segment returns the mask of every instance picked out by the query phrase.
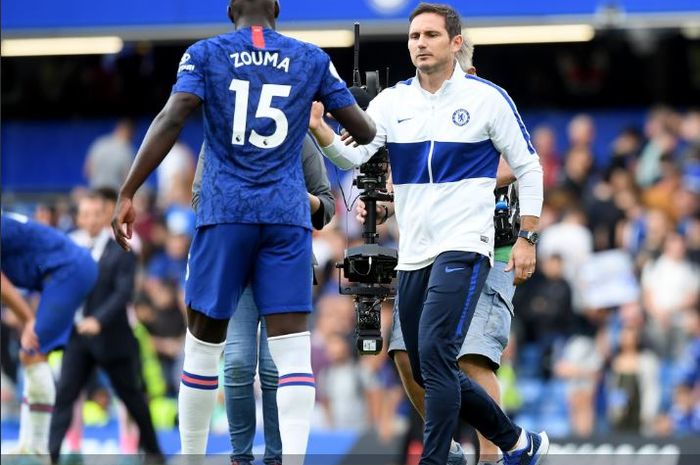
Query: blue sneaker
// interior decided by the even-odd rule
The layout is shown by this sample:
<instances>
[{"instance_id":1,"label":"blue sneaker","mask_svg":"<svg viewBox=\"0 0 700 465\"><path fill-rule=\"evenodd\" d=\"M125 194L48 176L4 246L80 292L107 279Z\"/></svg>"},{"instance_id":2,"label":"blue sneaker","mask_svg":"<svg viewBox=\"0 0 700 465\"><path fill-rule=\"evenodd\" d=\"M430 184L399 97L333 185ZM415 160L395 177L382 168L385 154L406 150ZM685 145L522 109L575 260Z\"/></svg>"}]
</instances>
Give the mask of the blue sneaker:
<instances>
[{"instance_id":1,"label":"blue sneaker","mask_svg":"<svg viewBox=\"0 0 700 465\"><path fill-rule=\"evenodd\" d=\"M447 465L467 465L467 458L463 449L461 445L457 442L453 440L450 449L447 462Z\"/></svg>"},{"instance_id":2,"label":"blue sneaker","mask_svg":"<svg viewBox=\"0 0 700 465\"><path fill-rule=\"evenodd\" d=\"M515 451L511 453L503 453L503 465L536 465L541 464L549 449L549 438L545 432L541 432L538 434L526 432L526 434L528 441L527 447Z\"/></svg>"}]
</instances>

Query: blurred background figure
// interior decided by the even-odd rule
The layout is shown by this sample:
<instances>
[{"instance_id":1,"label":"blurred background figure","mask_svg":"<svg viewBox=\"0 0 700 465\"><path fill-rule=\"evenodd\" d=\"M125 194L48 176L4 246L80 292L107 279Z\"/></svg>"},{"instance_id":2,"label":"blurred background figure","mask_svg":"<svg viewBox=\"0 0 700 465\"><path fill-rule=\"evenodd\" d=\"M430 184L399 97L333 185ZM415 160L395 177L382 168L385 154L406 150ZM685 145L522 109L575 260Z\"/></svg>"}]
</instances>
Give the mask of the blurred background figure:
<instances>
[{"instance_id":1,"label":"blurred background figure","mask_svg":"<svg viewBox=\"0 0 700 465\"><path fill-rule=\"evenodd\" d=\"M683 239L679 234L671 233L665 238L663 251L659 257L652 261L647 262L642 272L643 302L647 310L649 318L648 325L648 333L657 352L664 357L678 358L685 344L687 343L683 329L685 311L691 311L698 303L698 293L700 289L700 270L685 258L686 249Z\"/></svg>"},{"instance_id":2,"label":"blurred background figure","mask_svg":"<svg viewBox=\"0 0 700 465\"><path fill-rule=\"evenodd\" d=\"M551 127L542 125L537 127L534 131L532 137L532 142L540 158L544 173L544 188L548 189L553 187L559 182L561 157L557 151L556 138L555 132Z\"/></svg>"},{"instance_id":3,"label":"blurred background figure","mask_svg":"<svg viewBox=\"0 0 700 465\"><path fill-rule=\"evenodd\" d=\"M117 124L112 133L100 137L89 147L84 167L84 174L91 188L109 187L117 192L127 175L135 154L133 143L135 129L134 122L129 119L122 119Z\"/></svg>"},{"instance_id":4,"label":"blurred background figure","mask_svg":"<svg viewBox=\"0 0 700 465\"><path fill-rule=\"evenodd\" d=\"M654 352L643 348L639 328L632 326L624 326L619 336L619 346L612 358L611 369L608 379L609 398L608 413L614 431L625 433L651 432L659 410L661 398L661 394L659 374L659 361Z\"/></svg>"},{"instance_id":5,"label":"blurred background figure","mask_svg":"<svg viewBox=\"0 0 700 465\"><path fill-rule=\"evenodd\" d=\"M157 180L157 201L161 207L166 208L172 204L188 205L191 200L191 188L194 177L196 161L193 153L183 142L177 142L156 170Z\"/></svg>"},{"instance_id":6,"label":"blurred background figure","mask_svg":"<svg viewBox=\"0 0 700 465\"><path fill-rule=\"evenodd\" d=\"M140 354L127 317L127 307L133 296L137 257L131 252L124 252L113 239L111 231L108 227L108 200L96 191L82 198L78 208L77 224L81 229L78 238L90 252L92 257L98 264L98 278L97 283L76 315L75 325L64 351L50 433L49 448L53 462L58 460L63 440L72 420L74 405L98 366L106 372L110 385L139 427L140 444L144 451L156 460L162 459L162 453L159 447L142 387L140 369ZM109 395L105 389L97 389L92 398L97 400L103 411L108 411Z\"/></svg>"},{"instance_id":7,"label":"blurred background figure","mask_svg":"<svg viewBox=\"0 0 700 465\"><path fill-rule=\"evenodd\" d=\"M165 219L166 230L163 249L151 258L143 285L143 298L140 304L141 317L152 338L168 388L168 393L173 396L177 393L181 371L181 357L185 333L184 287L187 264L187 256L192 235L194 231L194 216L191 211L183 209L171 210Z\"/></svg>"}]
</instances>

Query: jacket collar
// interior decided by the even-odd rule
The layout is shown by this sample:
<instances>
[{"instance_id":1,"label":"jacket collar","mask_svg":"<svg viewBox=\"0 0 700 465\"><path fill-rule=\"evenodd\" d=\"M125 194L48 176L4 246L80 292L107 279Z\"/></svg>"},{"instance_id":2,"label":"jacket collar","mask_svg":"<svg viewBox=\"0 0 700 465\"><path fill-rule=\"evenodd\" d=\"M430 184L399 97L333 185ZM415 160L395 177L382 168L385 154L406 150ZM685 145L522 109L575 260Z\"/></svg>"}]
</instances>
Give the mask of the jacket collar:
<instances>
[{"instance_id":1,"label":"jacket collar","mask_svg":"<svg viewBox=\"0 0 700 465\"><path fill-rule=\"evenodd\" d=\"M459 65L459 64L455 59L454 67L452 75L448 79L444 81L439 89L433 94L422 88L419 79L417 70L414 78L411 83L411 85L417 88L423 93L428 96L437 96L442 94L451 88L455 82L463 78L466 73Z\"/></svg>"}]
</instances>

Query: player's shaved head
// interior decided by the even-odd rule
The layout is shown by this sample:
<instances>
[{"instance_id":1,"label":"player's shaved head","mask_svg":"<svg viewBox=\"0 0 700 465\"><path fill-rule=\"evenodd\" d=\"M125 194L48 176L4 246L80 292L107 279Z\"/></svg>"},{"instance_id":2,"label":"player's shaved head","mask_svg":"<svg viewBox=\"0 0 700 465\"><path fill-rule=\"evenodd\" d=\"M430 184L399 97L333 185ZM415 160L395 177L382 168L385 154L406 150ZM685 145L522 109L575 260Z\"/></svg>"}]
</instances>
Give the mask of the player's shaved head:
<instances>
[{"instance_id":1,"label":"player's shaved head","mask_svg":"<svg viewBox=\"0 0 700 465\"><path fill-rule=\"evenodd\" d=\"M239 27L254 24L260 24L263 20L273 26L279 14L279 0L229 0L228 12L229 18Z\"/></svg>"}]
</instances>

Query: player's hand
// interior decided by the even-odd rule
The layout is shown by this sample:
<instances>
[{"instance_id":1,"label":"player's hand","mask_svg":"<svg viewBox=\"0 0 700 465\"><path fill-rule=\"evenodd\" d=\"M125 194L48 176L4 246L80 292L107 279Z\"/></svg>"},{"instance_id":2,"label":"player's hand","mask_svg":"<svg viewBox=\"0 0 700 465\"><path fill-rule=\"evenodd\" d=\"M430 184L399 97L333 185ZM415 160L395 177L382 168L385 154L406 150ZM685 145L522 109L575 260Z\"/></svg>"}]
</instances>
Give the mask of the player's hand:
<instances>
[{"instance_id":1,"label":"player's hand","mask_svg":"<svg viewBox=\"0 0 700 465\"><path fill-rule=\"evenodd\" d=\"M512 249L511 256L505 270L507 272L514 270L514 285L520 285L530 278L534 272L536 261L536 251L535 246L531 244L524 238L518 238Z\"/></svg>"},{"instance_id":2,"label":"player's hand","mask_svg":"<svg viewBox=\"0 0 700 465\"><path fill-rule=\"evenodd\" d=\"M127 251L131 250L128 240L132 238L132 227L136 217L131 198L123 197L120 196L115 209L115 215L111 224L114 234L115 239L122 248Z\"/></svg>"},{"instance_id":3,"label":"player's hand","mask_svg":"<svg viewBox=\"0 0 700 465\"><path fill-rule=\"evenodd\" d=\"M307 192L308 196L310 205L311 212L312 214L316 213L319 209L321 205L321 201L320 200L317 196Z\"/></svg>"},{"instance_id":4,"label":"player's hand","mask_svg":"<svg viewBox=\"0 0 700 465\"><path fill-rule=\"evenodd\" d=\"M21 348L26 351L30 352L39 350L39 341L34 328L35 326L35 319L31 319L25 323L21 336Z\"/></svg>"},{"instance_id":5,"label":"player's hand","mask_svg":"<svg viewBox=\"0 0 700 465\"><path fill-rule=\"evenodd\" d=\"M347 146L352 144L353 147L357 147L360 145L358 144L357 144L352 136L347 130L343 129L341 133L341 141L343 141L346 146Z\"/></svg>"},{"instance_id":6,"label":"player's hand","mask_svg":"<svg viewBox=\"0 0 700 465\"><path fill-rule=\"evenodd\" d=\"M324 110L324 105L320 102L316 101L312 103L310 118L309 123L309 129L313 131L319 129L323 122Z\"/></svg>"},{"instance_id":7,"label":"player's hand","mask_svg":"<svg viewBox=\"0 0 700 465\"><path fill-rule=\"evenodd\" d=\"M361 224L365 224L365 219L367 215L366 205L363 201L358 199L355 209L356 213L356 218ZM384 218L385 212L385 207L380 204L376 204L376 217L380 225L387 220Z\"/></svg>"},{"instance_id":8,"label":"player's hand","mask_svg":"<svg viewBox=\"0 0 700 465\"><path fill-rule=\"evenodd\" d=\"M76 325L76 329L79 334L89 336L93 336L98 335L101 331L101 323L94 317L90 316L85 318Z\"/></svg>"},{"instance_id":9,"label":"player's hand","mask_svg":"<svg viewBox=\"0 0 700 465\"><path fill-rule=\"evenodd\" d=\"M365 203L361 200L358 199L355 209L356 213L356 219L362 224L364 224L366 215L367 215L366 207Z\"/></svg>"}]
</instances>

